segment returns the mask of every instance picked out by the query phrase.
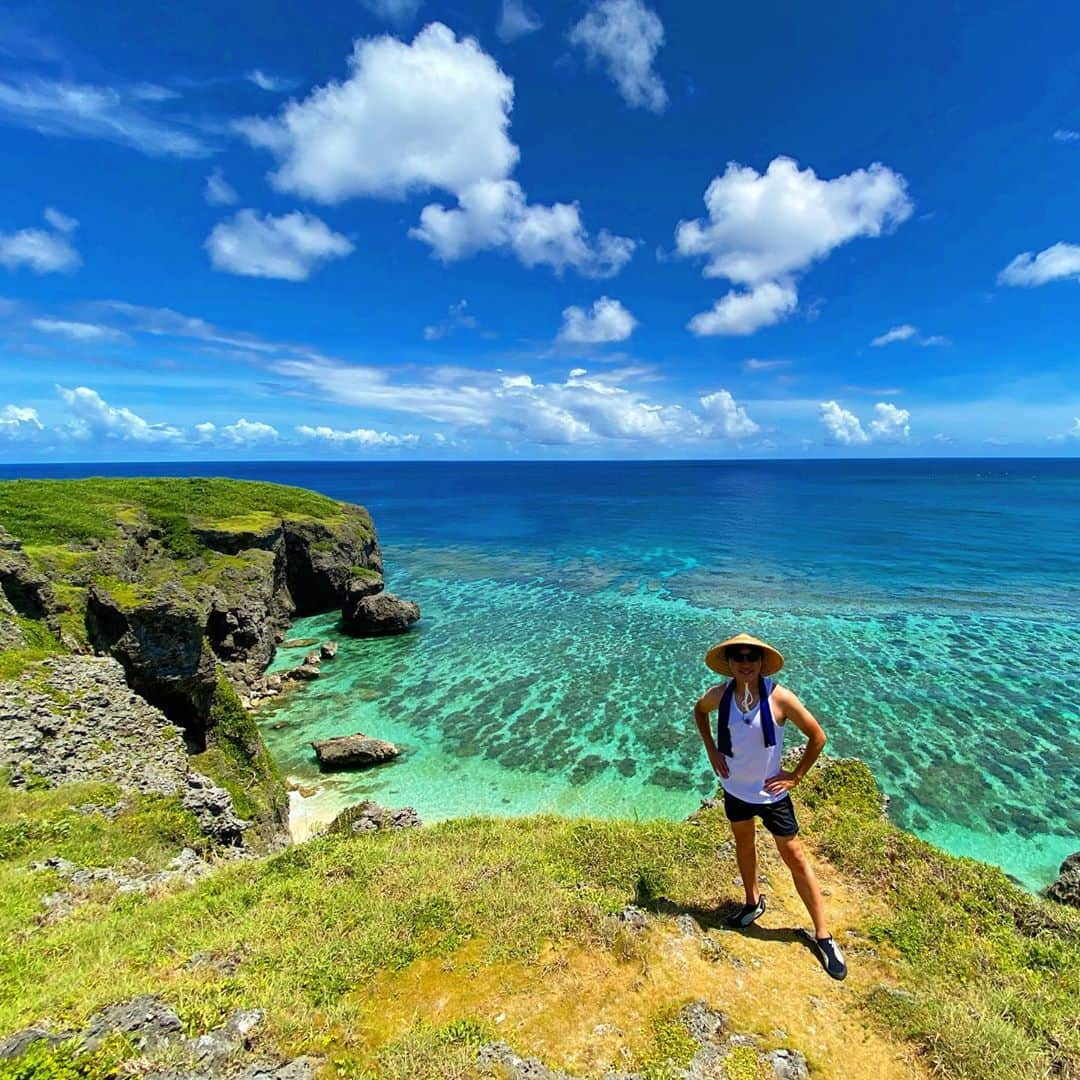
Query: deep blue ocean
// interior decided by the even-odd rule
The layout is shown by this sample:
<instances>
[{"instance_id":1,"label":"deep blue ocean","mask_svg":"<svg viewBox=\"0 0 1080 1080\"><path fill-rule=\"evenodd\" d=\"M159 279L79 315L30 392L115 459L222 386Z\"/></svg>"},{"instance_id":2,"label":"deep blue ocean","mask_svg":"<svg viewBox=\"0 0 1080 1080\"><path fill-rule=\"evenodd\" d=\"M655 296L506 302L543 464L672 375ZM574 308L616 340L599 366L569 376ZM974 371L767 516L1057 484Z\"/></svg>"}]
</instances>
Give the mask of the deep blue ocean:
<instances>
[{"instance_id":1,"label":"deep blue ocean","mask_svg":"<svg viewBox=\"0 0 1080 1080\"><path fill-rule=\"evenodd\" d=\"M423 620L405 637L370 641L341 640L329 615L301 621L293 633L340 639L342 649L321 680L259 716L273 753L290 776L320 790L299 809L315 818L362 797L415 806L427 821L467 813L555 813L682 817L716 789L689 710L713 678L701 660L709 644L742 630L766 639L788 658L781 677L815 714L829 735L828 753L866 759L890 799L893 820L948 850L996 863L1033 888L1051 881L1062 858L1080 846L1080 459L837 462L196 463L157 465L4 467L0 476L223 475L295 484L368 506L377 523L390 589L420 603ZM391 739L407 751L397 762L371 773L320 778L309 747L311 738L357 731ZM298 663L303 650L279 650L277 667Z\"/></svg>"}]
</instances>

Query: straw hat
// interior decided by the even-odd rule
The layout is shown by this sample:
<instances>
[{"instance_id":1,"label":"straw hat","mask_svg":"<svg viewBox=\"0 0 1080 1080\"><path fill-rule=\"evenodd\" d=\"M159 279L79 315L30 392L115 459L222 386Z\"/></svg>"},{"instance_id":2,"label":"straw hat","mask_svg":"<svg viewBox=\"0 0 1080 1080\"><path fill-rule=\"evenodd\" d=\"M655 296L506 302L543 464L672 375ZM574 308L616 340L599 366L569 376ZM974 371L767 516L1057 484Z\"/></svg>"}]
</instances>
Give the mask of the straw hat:
<instances>
[{"instance_id":1,"label":"straw hat","mask_svg":"<svg viewBox=\"0 0 1080 1080\"><path fill-rule=\"evenodd\" d=\"M726 655L726 649L731 646L743 645L754 646L762 650L762 662L761 675L770 676L782 669L784 662L782 654L763 641L749 635L742 633L711 647L705 655L705 663L711 670L724 675L733 676Z\"/></svg>"}]
</instances>

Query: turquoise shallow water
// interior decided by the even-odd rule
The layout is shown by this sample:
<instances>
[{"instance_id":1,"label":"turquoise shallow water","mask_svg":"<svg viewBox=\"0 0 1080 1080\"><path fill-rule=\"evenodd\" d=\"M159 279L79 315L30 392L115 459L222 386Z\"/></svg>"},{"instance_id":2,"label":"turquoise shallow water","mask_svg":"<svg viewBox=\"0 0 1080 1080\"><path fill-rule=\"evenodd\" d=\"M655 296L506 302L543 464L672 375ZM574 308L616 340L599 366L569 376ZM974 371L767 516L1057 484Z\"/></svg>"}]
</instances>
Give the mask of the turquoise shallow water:
<instances>
[{"instance_id":1,"label":"turquoise shallow water","mask_svg":"<svg viewBox=\"0 0 1080 1080\"><path fill-rule=\"evenodd\" d=\"M321 816L364 797L417 808L426 821L470 813L683 816L716 789L689 710L711 678L701 659L709 644L743 628L770 641L789 658L781 677L823 722L831 753L865 758L890 798L893 819L947 850L996 863L1034 889L1051 881L1062 858L1080 847L1080 572L1080 461L370 464L244 463L127 467L128 472L230 475L300 484L369 506L378 525L391 589L420 602L424 618L406 637L369 641L345 639L329 615L297 622L293 635L338 638L341 651L320 680L259 715L271 752L293 778L321 789L300 811ZM398 761L367 773L319 775L309 740L359 730L392 740L406 751ZM298 664L303 651L280 650L274 666Z\"/></svg>"},{"instance_id":2,"label":"turquoise shallow water","mask_svg":"<svg viewBox=\"0 0 1080 1080\"><path fill-rule=\"evenodd\" d=\"M323 799L336 806L371 797L388 804L411 804L428 820L471 813L554 813L682 817L716 789L689 710L710 679L700 656L720 627L750 626L772 643L814 642L812 655L795 648L782 676L822 720L830 736L829 752L865 758L891 797L893 819L948 850L997 863L1033 888L1052 879L1059 861L1077 847L1080 819L1073 791L1080 752L1075 711L1067 690L1075 631L1054 623L1033 634L1031 622L999 616L788 612L698 607L650 579L631 589L577 564L560 574L515 578L479 552L394 550L394 588L420 602L425 618L409 636L373 641L342 639L327 615L295 625L296 634L340 638L341 651L320 680L261 717L274 757L295 777L324 785ZM369 772L318 777L307 741L357 730L389 739L406 751L397 763ZM1001 641L1011 642L1047 675L1048 696L1037 701L997 659ZM1043 728L1046 716L1070 717L1069 732ZM304 650L280 650L275 666L292 666Z\"/></svg>"},{"instance_id":3,"label":"turquoise shallow water","mask_svg":"<svg viewBox=\"0 0 1080 1080\"><path fill-rule=\"evenodd\" d=\"M1071 528L1077 521L1078 470L1002 469L896 473L882 463L883 480L843 471L807 482L783 475L776 493L800 525L757 545L714 523L709 504L690 506L666 485L627 491L625 476L597 492L598 474L517 472L517 490L505 487L508 467L477 481L470 497L431 487L425 495L389 490L381 513L374 498L392 589L420 602L425 617L408 637L343 643L322 679L263 717L274 755L296 778L317 782L308 740L358 729L393 740L406 750L400 761L372 772L320 778L319 811L367 797L414 806L429 820L474 812L684 816L715 789L689 710L711 680L701 654L718 637L744 627L774 643L789 656L783 676L826 726L831 753L864 757L890 796L893 820L948 850L997 863L1032 888L1049 882L1064 856L1080 847L1080 735L1075 672L1080 656ZM296 634L337 637L332 616L297 623ZM721 492L723 509L738 517L753 491ZM424 526L400 519L422 512ZM283 651L276 666L297 662Z\"/></svg>"}]
</instances>

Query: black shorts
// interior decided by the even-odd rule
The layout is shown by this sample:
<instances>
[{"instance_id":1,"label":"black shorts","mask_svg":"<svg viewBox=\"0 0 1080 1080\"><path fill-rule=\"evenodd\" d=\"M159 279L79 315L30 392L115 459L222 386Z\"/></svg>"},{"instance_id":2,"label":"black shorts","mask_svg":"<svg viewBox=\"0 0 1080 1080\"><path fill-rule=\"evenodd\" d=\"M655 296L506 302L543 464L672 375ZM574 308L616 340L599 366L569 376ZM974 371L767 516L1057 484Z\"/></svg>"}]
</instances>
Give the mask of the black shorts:
<instances>
[{"instance_id":1,"label":"black shorts","mask_svg":"<svg viewBox=\"0 0 1080 1080\"><path fill-rule=\"evenodd\" d=\"M777 802L764 804L749 803L724 791L724 804L725 814L730 822L740 822L750 820L756 816L760 816L767 830L775 836L790 838L798 834L799 830L790 794Z\"/></svg>"}]
</instances>

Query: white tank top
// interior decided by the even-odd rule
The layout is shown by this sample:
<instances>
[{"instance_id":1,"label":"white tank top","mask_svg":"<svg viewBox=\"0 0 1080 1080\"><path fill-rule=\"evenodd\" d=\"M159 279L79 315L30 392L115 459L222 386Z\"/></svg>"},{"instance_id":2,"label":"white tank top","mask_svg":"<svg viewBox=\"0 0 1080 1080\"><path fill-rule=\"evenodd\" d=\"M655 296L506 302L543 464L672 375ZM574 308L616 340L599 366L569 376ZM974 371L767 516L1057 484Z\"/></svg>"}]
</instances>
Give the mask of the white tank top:
<instances>
[{"instance_id":1,"label":"white tank top","mask_svg":"<svg viewBox=\"0 0 1080 1080\"><path fill-rule=\"evenodd\" d=\"M733 756L726 758L730 776L720 780L723 789L737 798L752 804L769 804L783 799L787 793L771 794L764 789L764 780L780 772L783 746L784 726L774 720L775 746L765 746L762 728L759 702L748 716L740 711L733 693L728 718ZM766 694L771 694L774 684L771 679L765 679ZM723 722L724 717L718 717L718 721Z\"/></svg>"}]
</instances>

